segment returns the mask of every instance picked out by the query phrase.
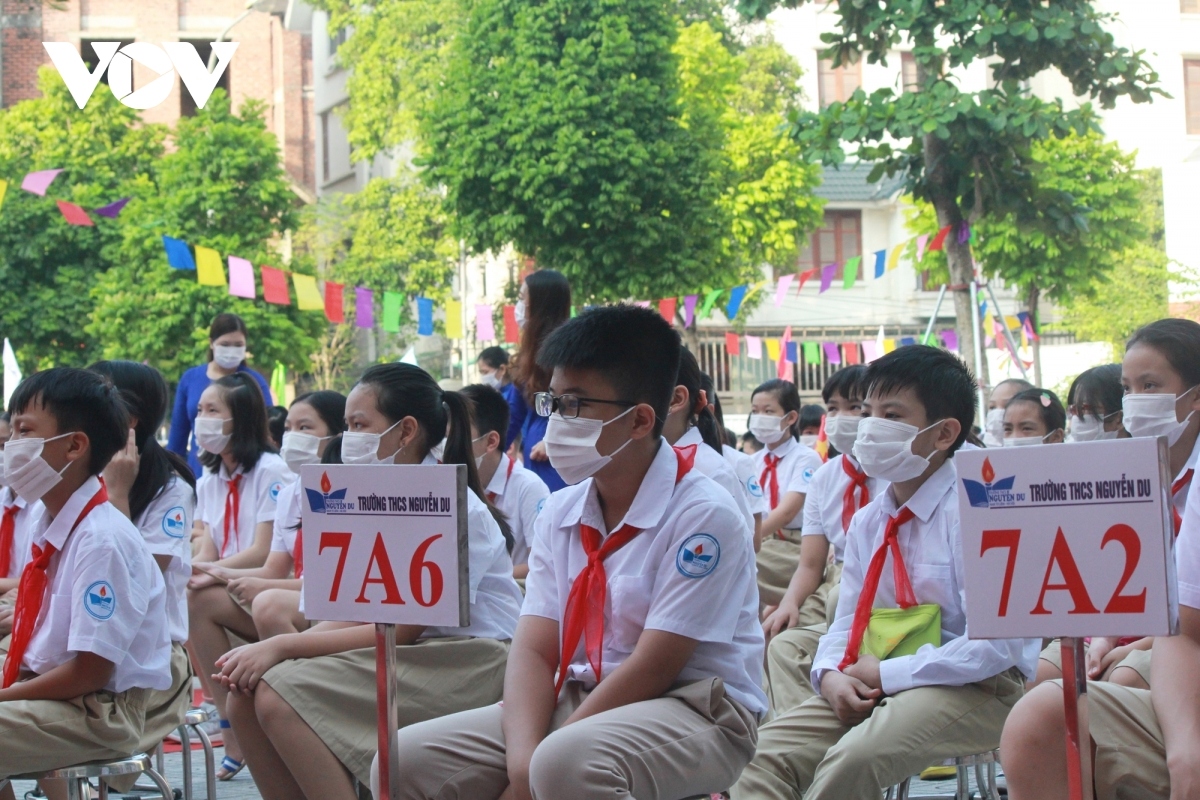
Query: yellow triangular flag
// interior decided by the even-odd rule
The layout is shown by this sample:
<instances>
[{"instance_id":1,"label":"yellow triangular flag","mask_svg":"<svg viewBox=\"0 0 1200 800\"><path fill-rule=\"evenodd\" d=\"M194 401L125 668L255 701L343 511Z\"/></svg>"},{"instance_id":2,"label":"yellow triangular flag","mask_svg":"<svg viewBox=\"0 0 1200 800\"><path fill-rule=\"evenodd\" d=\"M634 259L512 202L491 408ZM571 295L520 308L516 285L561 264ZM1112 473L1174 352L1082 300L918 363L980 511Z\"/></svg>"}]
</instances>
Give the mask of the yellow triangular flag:
<instances>
[{"instance_id":1,"label":"yellow triangular flag","mask_svg":"<svg viewBox=\"0 0 1200 800\"><path fill-rule=\"evenodd\" d=\"M446 338L454 340L463 338L462 312L462 305L460 301L454 300L447 300L445 307L445 332Z\"/></svg>"},{"instance_id":2,"label":"yellow triangular flag","mask_svg":"<svg viewBox=\"0 0 1200 800\"><path fill-rule=\"evenodd\" d=\"M201 246L195 246L195 260L197 267L197 277L199 285L226 287L226 277L220 255L214 250Z\"/></svg>"},{"instance_id":3,"label":"yellow triangular flag","mask_svg":"<svg viewBox=\"0 0 1200 800\"><path fill-rule=\"evenodd\" d=\"M894 270L898 265L900 257L907 243L907 241L893 248L889 257L887 265L887 270L890 271Z\"/></svg>"},{"instance_id":4,"label":"yellow triangular flag","mask_svg":"<svg viewBox=\"0 0 1200 800\"><path fill-rule=\"evenodd\" d=\"M885 354L894 351L896 348L896 343L894 339L884 339L883 342L883 351Z\"/></svg>"},{"instance_id":5,"label":"yellow triangular flag","mask_svg":"<svg viewBox=\"0 0 1200 800\"><path fill-rule=\"evenodd\" d=\"M772 361L778 361L780 356L780 340L773 338L765 340L768 358Z\"/></svg>"},{"instance_id":6,"label":"yellow triangular flag","mask_svg":"<svg viewBox=\"0 0 1200 800\"><path fill-rule=\"evenodd\" d=\"M0 207L2 207L5 196L8 183L6 180L0 180Z\"/></svg>"},{"instance_id":7,"label":"yellow triangular flag","mask_svg":"<svg viewBox=\"0 0 1200 800\"><path fill-rule=\"evenodd\" d=\"M298 308L303 311L323 311L325 306L323 298L318 289L314 276L292 273L293 284L296 292Z\"/></svg>"}]
</instances>

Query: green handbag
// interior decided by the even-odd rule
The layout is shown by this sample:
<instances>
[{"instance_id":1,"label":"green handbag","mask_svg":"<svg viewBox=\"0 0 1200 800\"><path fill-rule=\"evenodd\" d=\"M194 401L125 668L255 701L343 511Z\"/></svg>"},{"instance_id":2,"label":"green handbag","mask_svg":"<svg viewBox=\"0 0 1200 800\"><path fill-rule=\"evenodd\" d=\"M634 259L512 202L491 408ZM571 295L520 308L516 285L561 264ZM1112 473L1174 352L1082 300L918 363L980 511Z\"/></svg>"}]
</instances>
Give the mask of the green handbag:
<instances>
[{"instance_id":1,"label":"green handbag","mask_svg":"<svg viewBox=\"0 0 1200 800\"><path fill-rule=\"evenodd\" d=\"M939 648L941 644L941 610L938 604L922 604L904 608L873 608L860 650L860 654L870 654L882 660L894 657L914 654L927 643Z\"/></svg>"}]
</instances>

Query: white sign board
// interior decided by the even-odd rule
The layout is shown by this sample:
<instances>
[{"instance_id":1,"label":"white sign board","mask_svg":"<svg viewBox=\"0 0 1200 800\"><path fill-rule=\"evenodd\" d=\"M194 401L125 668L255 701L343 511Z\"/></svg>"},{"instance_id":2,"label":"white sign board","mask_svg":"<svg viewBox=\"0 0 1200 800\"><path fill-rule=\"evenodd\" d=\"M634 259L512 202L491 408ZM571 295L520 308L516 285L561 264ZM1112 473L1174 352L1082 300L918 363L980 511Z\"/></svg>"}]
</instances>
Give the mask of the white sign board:
<instances>
[{"instance_id":1,"label":"white sign board","mask_svg":"<svg viewBox=\"0 0 1200 800\"><path fill-rule=\"evenodd\" d=\"M1173 549L1174 531L1168 499L1167 448L1165 438L1110 441L964 451L956 454L966 582L968 629L971 638L1007 638L1165 635L1178 632L1178 602Z\"/></svg>"},{"instance_id":2,"label":"white sign board","mask_svg":"<svg viewBox=\"0 0 1200 800\"><path fill-rule=\"evenodd\" d=\"M304 610L308 619L453 627L469 625L469 597L467 548L466 467L459 465L429 466L373 465L308 465L301 468L304 582L303 593Z\"/></svg>"}]
</instances>

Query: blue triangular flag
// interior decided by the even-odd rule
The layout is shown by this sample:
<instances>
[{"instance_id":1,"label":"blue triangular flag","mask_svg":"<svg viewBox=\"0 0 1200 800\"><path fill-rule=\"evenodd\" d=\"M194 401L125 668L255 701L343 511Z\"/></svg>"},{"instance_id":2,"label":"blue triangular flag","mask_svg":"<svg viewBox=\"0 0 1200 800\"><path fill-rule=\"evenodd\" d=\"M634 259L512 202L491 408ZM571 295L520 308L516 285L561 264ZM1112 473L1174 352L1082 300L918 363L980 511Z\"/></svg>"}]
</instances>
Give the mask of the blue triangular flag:
<instances>
[{"instance_id":1,"label":"blue triangular flag","mask_svg":"<svg viewBox=\"0 0 1200 800\"><path fill-rule=\"evenodd\" d=\"M162 237L168 261L169 266L176 269L191 270L196 270L197 266L186 242L164 235Z\"/></svg>"},{"instance_id":2,"label":"blue triangular flag","mask_svg":"<svg viewBox=\"0 0 1200 800\"><path fill-rule=\"evenodd\" d=\"M874 253L875 257L874 277L878 279L882 277L885 273L886 250L879 250Z\"/></svg>"},{"instance_id":3,"label":"blue triangular flag","mask_svg":"<svg viewBox=\"0 0 1200 800\"><path fill-rule=\"evenodd\" d=\"M747 290L747 285L741 285L731 289L731 294L730 299L726 307L726 317L731 321L736 317L742 303Z\"/></svg>"},{"instance_id":4,"label":"blue triangular flag","mask_svg":"<svg viewBox=\"0 0 1200 800\"><path fill-rule=\"evenodd\" d=\"M914 345L918 342L915 337L903 337L900 341L900 346L910 346Z\"/></svg>"},{"instance_id":5,"label":"blue triangular flag","mask_svg":"<svg viewBox=\"0 0 1200 800\"><path fill-rule=\"evenodd\" d=\"M417 334L425 336L430 336L434 334L433 321L434 303L432 299L421 297L417 297L418 309L418 327Z\"/></svg>"},{"instance_id":6,"label":"blue triangular flag","mask_svg":"<svg viewBox=\"0 0 1200 800\"><path fill-rule=\"evenodd\" d=\"M794 341L790 341L786 343L786 361L793 364L798 363L798 356L799 352L798 347L798 343Z\"/></svg>"}]
</instances>

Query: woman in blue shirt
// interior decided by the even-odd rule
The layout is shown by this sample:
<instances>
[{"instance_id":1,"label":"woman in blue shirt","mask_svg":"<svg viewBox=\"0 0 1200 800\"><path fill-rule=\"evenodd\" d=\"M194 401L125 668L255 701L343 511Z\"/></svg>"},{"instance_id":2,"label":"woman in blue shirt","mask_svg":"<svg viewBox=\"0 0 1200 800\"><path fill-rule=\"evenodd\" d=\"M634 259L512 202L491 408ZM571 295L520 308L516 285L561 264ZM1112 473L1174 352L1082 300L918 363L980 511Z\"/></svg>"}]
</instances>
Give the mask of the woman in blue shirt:
<instances>
[{"instance_id":1,"label":"woman in blue shirt","mask_svg":"<svg viewBox=\"0 0 1200 800\"><path fill-rule=\"evenodd\" d=\"M186 458L195 475L200 477L202 469L199 459L199 448L191 436L201 393L213 382L236 372L248 372L255 380L262 391L267 407L274 404L267 382L261 374L247 367L245 360L247 345L247 329L243 320L235 314L224 313L216 316L210 327L209 338L208 363L189 369L183 374L176 389L167 449Z\"/></svg>"},{"instance_id":2,"label":"woman in blue shirt","mask_svg":"<svg viewBox=\"0 0 1200 800\"><path fill-rule=\"evenodd\" d=\"M524 466L536 473L552 492L564 487L565 483L551 466L543 442L548 419L532 412L533 394L549 390L550 372L537 365L537 355L544 340L552 331L570 317L571 297L569 282L559 271L545 269L530 273L522 283L516 310L517 320L522 329L520 349L515 359L513 381L517 390L508 397L510 405L510 425L507 446L520 434Z\"/></svg>"}]
</instances>

